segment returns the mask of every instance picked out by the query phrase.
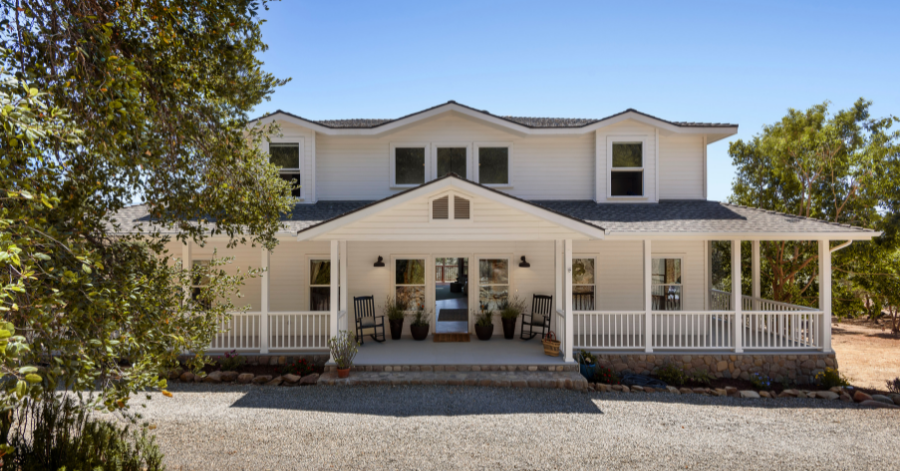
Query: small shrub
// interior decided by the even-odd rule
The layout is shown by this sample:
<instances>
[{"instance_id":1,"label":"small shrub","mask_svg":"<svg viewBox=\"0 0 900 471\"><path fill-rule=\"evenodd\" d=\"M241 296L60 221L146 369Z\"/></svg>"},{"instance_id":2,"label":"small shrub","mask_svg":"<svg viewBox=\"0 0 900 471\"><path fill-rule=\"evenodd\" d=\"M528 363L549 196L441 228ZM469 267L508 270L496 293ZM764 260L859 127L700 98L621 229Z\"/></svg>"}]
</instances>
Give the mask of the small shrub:
<instances>
[{"instance_id":1,"label":"small shrub","mask_svg":"<svg viewBox=\"0 0 900 471\"><path fill-rule=\"evenodd\" d=\"M408 303L398 298L393 298L392 296L388 295L385 301L384 308L384 313L389 320L403 320L406 312L408 309Z\"/></svg>"},{"instance_id":2,"label":"small shrub","mask_svg":"<svg viewBox=\"0 0 900 471\"><path fill-rule=\"evenodd\" d=\"M476 317L476 325L484 327L493 325L492 320L493 312L489 309L482 309L480 313L476 311L474 313Z\"/></svg>"},{"instance_id":3,"label":"small shrub","mask_svg":"<svg viewBox=\"0 0 900 471\"><path fill-rule=\"evenodd\" d=\"M825 389L829 389L833 387L844 387L849 386L849 382L847 378L841 374L838 370L829 367L815 376L816 384Z\"/></svg>"},{"instance_id":4,"label":"small shrub","mask_svg":"<svg viewBox=\"0 0 900 471\"><path fill-rule=\"evenodd\" d=\"M694 382L700 384L707 385L711 384L713 379L706 369L696 369L689 375L689 379Z\"/></svg>"},{"instance_id":5,"label":"small shrub","mask_svg":"<svg viewBox=\"0 0 900 471\"><path fill-rule=\"evenodd\" d=\"M90 418L88 411L76 404L72 398L61 399L49 395L39 402L32 401L14 413L14 425L9 435L9 443L14 449L11 454L3 456L2 470L21 471L53 470L64 469L68 471L109 470L134 471L155 471L165 469L162 463L163 456L145 427L138 433L110 422Z\"/></svg>"},{"instance_id":6,"label":"small shrub","mask_svg":"<svg viewBox=\"0 0 900 471\"><path fill-rule=\"evenodd\" d=\"M516 319L524 310L526 305L525 302L515 295L513 298L502 302L499 307L500 314L503 319Z\"/></svg>"},{"instance_id":7,"label":"small shrub","mask_svg":"<svg viewBox=\"0 0 900 471\"><path fill-rule=\"evenodd\" d=\"M593 381L598 383L611 384L613 385L620 384L620 379L614 371L609 368L601 366L598 366L595 370Z\"/></svg>"},{"instance_id":8,"label":"small shrub","mask_svg":"<svg viewBox=\"0 0 900 471\"><path fill-rule=\"evenodd\" d=\"M758 390L767 390L771 389L772 382L770 378L766 375L761 373L754 373L750 375L750 381L754 388Z\"/></svg>"},{"instance_id":9,"label":"small shrub","mask_svg":"<svg viewBox=\"0 0 900 471\"><path fill-rule=\"evenodd\" d=\"M430 325L430 316L431 310L422 308L415 311L415 317L410 325L418 327Z\"/></svg>"},{"instance_id":10,"label":"small shrub","mask_svg":"<svg viewBox=\"0 0 900 471\"><path fill-rule=\"evenodd\" d=\"M218 360L221 370L226 371L233 371L242 366L243 366L246 360L245 358L237 354L236 350L232 350L231 352L226 352L222 358L221 356Z\"/></svg>"},{"instance_id":11,"label":"small shrub","mask_svg":"<svg viewBox=\"0 0 900 471\"><path fill-rule=\"evenodd\" d=\"M298 376L304 376L315 372L315 368L312 363L308 362L306 358L301 358L293 363L286 365L282 370L282 374L292 374Z\"/></svg>"},{"instance_id":12,"label":"small shrub","mask_svg":"<svg viewBox=\"0 0 900 471\"><path fill-rule=\"evenodd\" d=\"M577 357L579 364L589 365L593 365L597 364L597 360L596 356L585 350L580 350Z\"/></svg>"},{"instance_id":13,"label":"small shrub","mask_svg":"<svg viewBox=\"0 0 900 471\"><path fill-rule=\"evenodd\" d=\"M656 374L657 377L668 385L679 386L677 387L683 386L687 378L687 376L681 368L674 364L669 363L657 369Z\"/></svg>"},{"instance_id":14,"label":"small shrub","mask_svg":"<svg viewBox=\"0 0 900 471\"><path fill-rule=\"evenodd\" d=\"M900 377L898 377L893 380L890 380L886 381L886 385L889 392L892 393L896 394L900 394Z\"/></svg>"}]
</instances>

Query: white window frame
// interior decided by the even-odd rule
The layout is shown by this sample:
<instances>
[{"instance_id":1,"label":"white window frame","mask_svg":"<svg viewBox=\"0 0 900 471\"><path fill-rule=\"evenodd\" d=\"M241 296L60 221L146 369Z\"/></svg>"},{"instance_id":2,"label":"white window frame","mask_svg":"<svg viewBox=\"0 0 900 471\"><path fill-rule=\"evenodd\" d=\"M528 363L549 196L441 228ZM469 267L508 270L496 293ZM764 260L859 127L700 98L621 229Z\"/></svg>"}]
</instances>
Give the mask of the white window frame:
<instances>
[{"instance_id":1,"label":"white window frame","mask_svg":"<svg viewBox=\"0 0 900 471\"><path fill-rule=\"evenodd\" d=\"M685 299L686 295L685 288L685 254L659 253L651 253L651 271L650 275L651 279L651 294L655 286L681 286L681 311L685 311ZM657 259L676 259L680 260L681 272L681 283L664 283L660 284L654 283L652 270L653 260Z\"/></svg>"},{"instance_id":2,"label":"white window frame","mask_svg":"<svg viewBox=\"0 0 900 471\"><path fill-rule=\"evenodd\" d=\"M474 274L477 290L474 297L474 308L480 311L480 290L482 286L503 286L503 284L482 284L480 278L480 262L483 260L499 260L503 259L507 260L508 278L506 286L508 286L508 300L515 296L516 291L514 281L514 275L515 271L513 266L514 254L477 254L473 257L476 262L474 269L476 271ZM473 274L471 264L469 267L470 286ZM470 315L470 322L474 322L475 320ZM500 315L496 311L494 315Z\"/></svg>"},{"instance_id":3,"label":"white window frame","mask_svg":"<svg viewBox=\"0 0 900 471\"><path fill-rule=\"evenodd\" d=\"M470 143L454 142L437 142L435 143L431 143L431 153L430 157L431 161L431 172L428 176L430 181L438 178L438 148L466 148L466 174L460 176L470 181L473 179L472 144Z\"/></svg>"},{"instance_id":4,"label":"white window frame","mask_svg":"<svg viewBox=\"0 0 900 471\"><path fill-rule=\"evenodd\" d=\"M436 224L471 224L474 220L474 208L473 197L454 191L447 191L434 195L428 199L428 206L429 222ZM433 201L448 196L448 219L434 219L433 210ZM469 219L455 219L455 196L469 200Z\"/></svg>"},{"instance_id":5,"label":"white window frame","mask_svg":"<svg viewBox=\"0 0 900 471\"><path fill-rule=\"evenodd\" d=\"M479 149L485 147L506 147L508 150L508 182L504 184L482 184L485 186L498 189L510 189L514 188L514 151L512 142L499 141L493 142L475 142L473 145L473 181L480 184L480 162Z\"/></svg>"},{"instance_id":6,"label":"white window frame","mask_svg":"<svg viewBox=\"0 0 900 471\"><path fill-rule=\"evenodd\" d=\"M298 156L298 168L282 168L279 174L296 174L300 175L300 196L294 197L295 200L302 201L307 197L307 188L311 180L306 174L305 141L303 137L280 137L274 137L267 140L265 150L268 155L271 144L297 144L299 149Z\"/></svg>"},{"instance_id":7,"label":"white window frame","mask_svg":"<svg viewBox=\"0 0 900 471\"><path fill-rule=\"evenodd\" d=\"M613 200L626 200L641 201L649 199L648 193L648 183L646 177L647 164L648 154L647 150L650 136L644 135L617 135L613 136L607 136L607 186L607 198ZM611 190L612 185L611 182L613 172L640 172L642 181L642 195L638 196L613 196ZM642 147L642 167L626 167L613 170L613 144L617 143L640 143Z\"/></svg>"},{"instance_id":8,"label":"white window frame","mask_svg":"<svg viewBox=\"0 0 900 471\"><path fill-rule=\"evenodd\" d=\"M429 286L433 286L434 270L434 263L432 259L429 263L429 255L417 254L391 254L390 272L389 276L390 280L390 295L396 300L397 295L396 288L404 286L423 286L424 290L423 303L423 307L426 311L430 308L434 308L433 302L429 304ZM422 285L414 284L396 284L396 262L399 260L424 260L424 279ZM412 314L416 310L407 310L406 314ZM433 323L434 318L430 319ZM433 316L437 315L433 313Z\"/></svg>"},{"instance_id":9,"label":"white window frame","mask_svg":"<svg viewBox=\"0 0 900 471\"><path fill-rule=\"evenodd\" d=\"M571 275L573 278L572 282L573 290L573 306L574 304L575 287L580 286L589 286L593 287L594 303L594 311L598 310L597 307L597 265L598 257L592 254L590 255L573 254L573 265L575 260L580 259L589 259L593 260L593 277L594 283L589 285L590 284L575 284L574 275L574 267Z\"/></svg>"},{"instance_id":10,"label":"white window frame","mask_svg":"<svg viewBox=\"0 0 900 471\"><path fill-rule=\"evenodd\" d=\"M328 287L330 292L331 287L330 280L328 285L313 285L311 277L311 265L313 261L327 261L331 264L331 258L330 254L323 254L319 255L315 254L311 254L306 257L306 263L305 270L307 307L310 312L329 312L327 311L313 311L312 302L311 289L315 287Z\"/></svg>"},{"instance_id":11,"label":"white window frame","mask_svg":"<svg viewBox=\"0 0 900 471\"><path fill-rule=\"evenodd\" d=\"M396 184L396 159L395 150L398 148L424 148L424 163L423 184L429 182L432 174L431 166L431 143L425 142L391 142L389 145L389 184L391 189L397 189L414 188L422 184Z\"/></svg>"}]
</instances>

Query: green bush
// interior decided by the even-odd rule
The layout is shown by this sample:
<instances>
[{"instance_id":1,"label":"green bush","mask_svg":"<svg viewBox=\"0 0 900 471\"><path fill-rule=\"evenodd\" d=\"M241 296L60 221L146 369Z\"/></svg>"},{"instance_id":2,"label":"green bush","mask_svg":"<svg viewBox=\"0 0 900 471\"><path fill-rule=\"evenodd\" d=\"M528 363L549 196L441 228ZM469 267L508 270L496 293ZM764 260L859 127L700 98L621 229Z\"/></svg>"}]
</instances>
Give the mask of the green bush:
<instances>
[{"instance_id":1,"label":"green bush","mask_svg":"<svg viewBox=\"0 0 900 471\"><path fill-rule=\"evenodd\" d=\"M56 470L77 471L112 470L123 471L155 471L165 469L162 463L163 456L159 451L154 439L145 428L138 432L130 432L128 426L123 427L101 420L91 418L89 412L70 398L61 400L52 396L47 396L40 402L30 401L18 411L11 413L14 425L8 436L9 444L15 448L13 452L3 457L2 471Z\"/></svg>"},{"instance_id":2,"label":"green bush","mask_svg":"<svg viewBox=\"0 0 900 471\"><path fill-rule=\"evenodd\" d=\"M837 370L833 368L825 368L825 370L817 374L815 378L817 384L824 389L829 389L837 386L842 387L849 386L849 380Z\"/></svg>"},{"instance_id":3,"label":"green bush","mask_svg":"<svg viewBox=\"0 0 900 471\"><path fill-rule=\"evenodd\" d=\"M684 371L676 365L671 363L669 363L657 369L656 374L657 377L668 385L679 386L677 387L683 386L685 382L688 378Z\"/></svg>"},{"instance_id":4,"label":"green bush","mask_svg":"<svg viewBox=\"0 0 900 471\"><path fill-rule=\"evenodd\" d=\"M696 369L689 375L689 380L699 384L708 385L712 382L713 378L706 369Z\"/></svg>"}]
</instances>

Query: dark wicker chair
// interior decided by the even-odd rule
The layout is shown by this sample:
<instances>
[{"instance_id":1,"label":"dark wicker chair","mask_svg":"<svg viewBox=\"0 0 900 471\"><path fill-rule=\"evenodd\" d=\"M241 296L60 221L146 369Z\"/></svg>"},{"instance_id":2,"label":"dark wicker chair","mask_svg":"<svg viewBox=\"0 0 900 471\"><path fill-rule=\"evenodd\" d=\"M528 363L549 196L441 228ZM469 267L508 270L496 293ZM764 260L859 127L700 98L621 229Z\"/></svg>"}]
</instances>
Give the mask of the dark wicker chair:
<instances>
[{"instance_id":1,"label":"dark wicker chair","mask_svg":"<svg viewBox=\"0 0 900 471\"><path fill-rule=\"evenodd\" d=\"M371 338L379 343L385 341L385 336L384 315L375 316L375 309L374 296L363 296L361 297L354 297L354 310L355 316L357 337L360 343L363 344L363 337L366 335L365 330L372 329Z\"/></svg>"},{"instance_id":2,"label":"dark wicker chair","mask_svg":"<svg viewBox=\"0 0 900 471\"><path fill-rule=\"evenodd\" d=\"M542 339L549 332L553 305L552 296L540 295L533 295L533 300L531 312L522 314L522 324L520 332L520 338L528 341L540 333ZM525 331L527 327L528 332Z\"/></svg>"}]
</instances>

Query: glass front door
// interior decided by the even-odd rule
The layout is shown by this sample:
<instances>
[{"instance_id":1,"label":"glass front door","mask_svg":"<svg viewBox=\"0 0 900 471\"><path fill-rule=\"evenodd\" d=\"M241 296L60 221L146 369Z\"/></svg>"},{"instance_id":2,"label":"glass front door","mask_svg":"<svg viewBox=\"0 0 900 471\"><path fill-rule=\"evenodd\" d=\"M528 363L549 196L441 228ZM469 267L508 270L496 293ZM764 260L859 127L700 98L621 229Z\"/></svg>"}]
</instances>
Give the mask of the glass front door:
<instances>
[{"instance_id":1,"label":"glass front door","mask_svg":"<svg viewBox=\"0 0 900 471\"><path fill-rule=\"evenodd\" d=\"M436 257L434 278L435 286L435 312L436 318L435 333L464 333L468 332L469 315L468 310L468 295L469 291L468 274L469 263L468 258L460 257Z\"/></svg>"}]
</instances>

